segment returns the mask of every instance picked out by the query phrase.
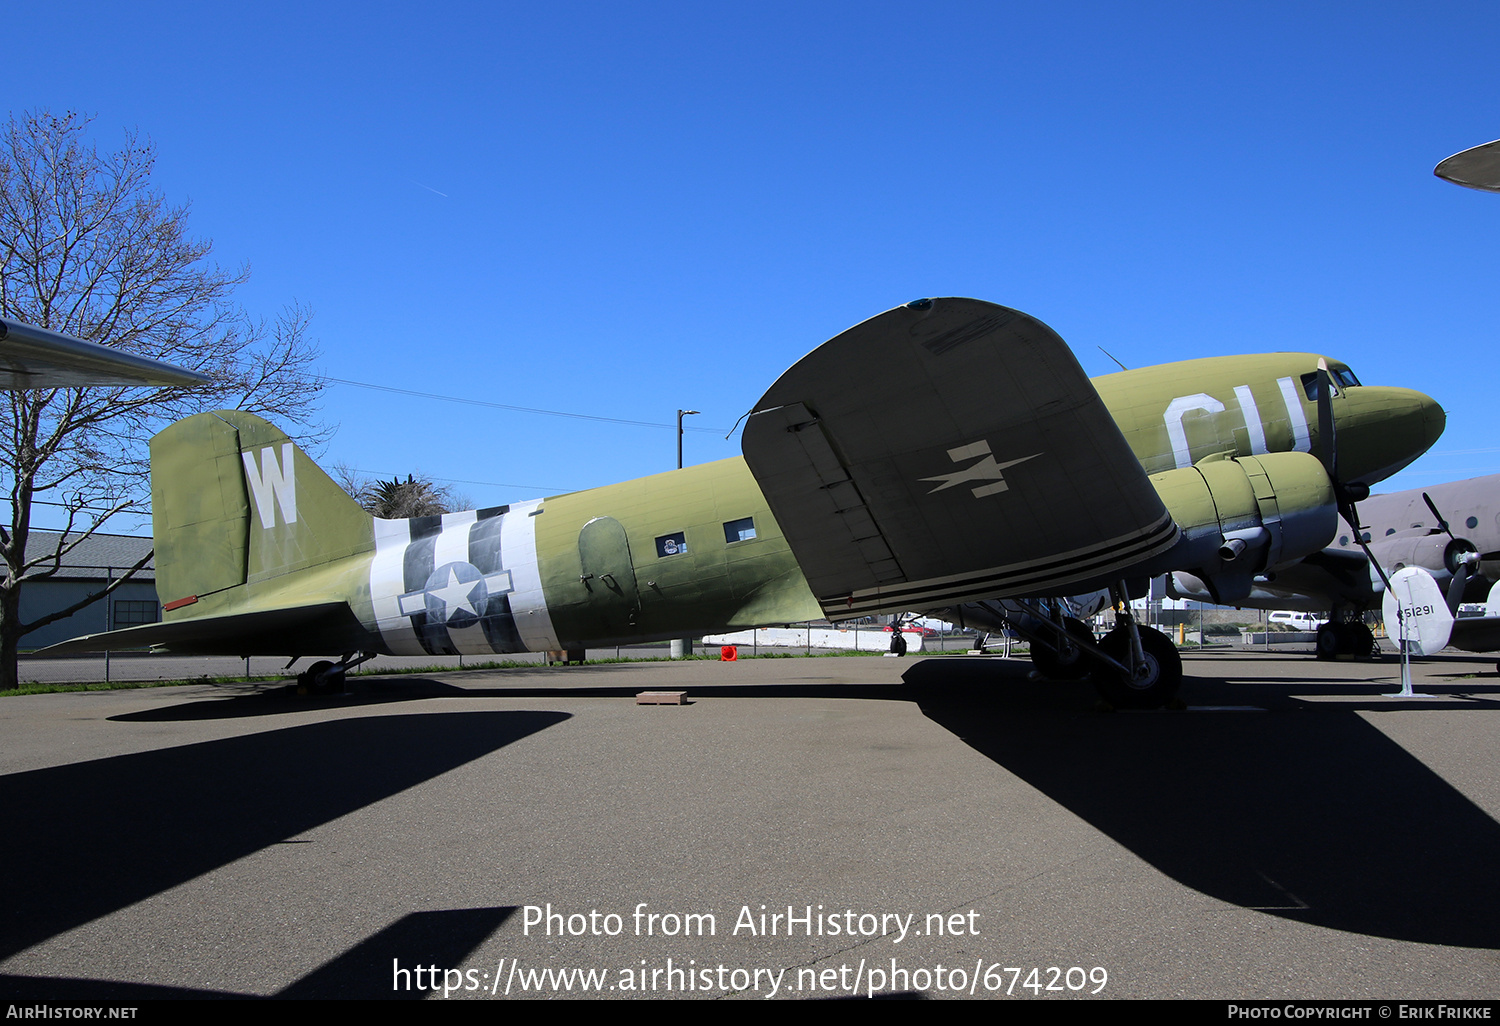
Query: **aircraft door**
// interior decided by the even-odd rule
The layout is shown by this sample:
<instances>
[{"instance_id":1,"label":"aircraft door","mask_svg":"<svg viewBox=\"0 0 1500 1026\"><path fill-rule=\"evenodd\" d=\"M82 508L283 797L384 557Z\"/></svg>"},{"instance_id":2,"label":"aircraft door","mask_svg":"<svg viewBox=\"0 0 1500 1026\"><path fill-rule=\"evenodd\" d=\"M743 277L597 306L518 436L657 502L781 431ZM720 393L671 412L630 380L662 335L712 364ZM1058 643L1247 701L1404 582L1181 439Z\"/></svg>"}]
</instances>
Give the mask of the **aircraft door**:
<instances>
[{"instance_id":1,"label":"aircraft door","mask_svg":"<svg viewBox=\"0 0 1500 1026\"><path fill-rule=\"evenodd\" d=\"M626 532L618 521L610 517L597 517L585 524L580 533L579 546L582 570L581 582L588 592L587 608L595 618L593 634L613 638L627 637L638 632L640 599Z\"/></svg>"}]
</instances>

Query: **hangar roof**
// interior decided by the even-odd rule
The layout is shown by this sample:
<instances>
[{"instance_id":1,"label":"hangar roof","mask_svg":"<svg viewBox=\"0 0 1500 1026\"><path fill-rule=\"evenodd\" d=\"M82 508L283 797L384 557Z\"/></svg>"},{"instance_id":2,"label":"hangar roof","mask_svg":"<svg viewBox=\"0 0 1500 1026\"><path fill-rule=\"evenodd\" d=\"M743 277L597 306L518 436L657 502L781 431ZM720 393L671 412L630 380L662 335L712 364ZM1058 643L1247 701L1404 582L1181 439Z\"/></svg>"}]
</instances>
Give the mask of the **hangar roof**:
<instances>
[{"instance_id":1,"label":"hangar roof","mask_svg":"<svg viewBox=\"0 0 1500 1026\"><path fill-rule=\"evenodd\" d=\"M94 533L80 541L74 548L64 555L61 566L51 579L68 578L104 579L112 567L115 576L135 565L153 546L152 538L98 533ZM34 531L29 534L27 544L27 559L34 559L55 551L62 534L57 532ZM133 576L135 580L154 580L154 561Z\"/></svg>"}]
</instances>

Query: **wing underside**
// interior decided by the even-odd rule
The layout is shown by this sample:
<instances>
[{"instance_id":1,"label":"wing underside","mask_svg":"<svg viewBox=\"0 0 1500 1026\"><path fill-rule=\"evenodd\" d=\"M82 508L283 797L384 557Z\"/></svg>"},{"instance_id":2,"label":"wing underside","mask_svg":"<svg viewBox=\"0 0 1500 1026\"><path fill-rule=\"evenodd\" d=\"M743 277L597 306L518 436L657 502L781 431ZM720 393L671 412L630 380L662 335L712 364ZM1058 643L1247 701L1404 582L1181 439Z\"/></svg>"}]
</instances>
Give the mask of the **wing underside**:
<instances>
[{"instance_id":1,"label":"wing underside","mask_svg":"<svg viewBox=\"0 0 1500 1026\"><path fill-rule=\"evenodd\" d=\"M153 386L188 386L204 383L207 379L195 372L169 364L137 356L16 321L0 318L0 388L14 390L102 385Z\"/></svg>"},{"instance_id":2,"label":"wing underside","mask_svg":"<svg viewBox=\"0 0 1500 1026\"><path fill-rule=\"evenodd\" d=\"M1500 650L1500 617L1486 616L1461 618L1454 621L1450 643L1453 647L1472 652L1487 652Z\"/></svg>"},{"instance_id":3,"label":"wing underside","mask_svg":"<svg viewBox=\"0 0 1500 1026\"><path fill-rule=\"evenodd\" d=\"M826 615L832 618L941 606L980 598L1058 593L1073 584L1113 577L1172 546L1179 534L1175 525L1097 393L1065 344L1048 326L1018 311L970 299L938 299L906 305L866 321L819 347L783 374L756 406L744 431L743 452Z\"/></svg>"}]
</instances>

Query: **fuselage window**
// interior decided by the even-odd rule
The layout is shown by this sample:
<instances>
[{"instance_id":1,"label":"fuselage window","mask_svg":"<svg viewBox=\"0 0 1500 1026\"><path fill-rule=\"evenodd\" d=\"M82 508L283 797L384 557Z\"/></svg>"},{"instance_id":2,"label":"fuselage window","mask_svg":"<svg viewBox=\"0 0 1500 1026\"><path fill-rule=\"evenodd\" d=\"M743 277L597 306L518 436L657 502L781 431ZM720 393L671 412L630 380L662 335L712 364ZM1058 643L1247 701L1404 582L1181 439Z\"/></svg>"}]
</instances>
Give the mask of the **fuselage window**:
<instances>
[{"instance_id":1,"label":"fuselage window","mask_svg":"<svg viewBox=\"0 0 1500 1026\"><path fill-rule=\"evenodd\" d=\"M665 557L687 553L688 549L683 531L655 538L658 557Z\"/></svg>"},{"instance_id":2,"label":"fuselage window","mask_svg":"<svg viewBox=\"0 0 1500 1026\"><path fill-rule=\"evenodd\" d=\"M750 540L757 536L752 517L741 519L724 523L725 538L727 543L732 543Z\"/></svg>"}]
</instances>

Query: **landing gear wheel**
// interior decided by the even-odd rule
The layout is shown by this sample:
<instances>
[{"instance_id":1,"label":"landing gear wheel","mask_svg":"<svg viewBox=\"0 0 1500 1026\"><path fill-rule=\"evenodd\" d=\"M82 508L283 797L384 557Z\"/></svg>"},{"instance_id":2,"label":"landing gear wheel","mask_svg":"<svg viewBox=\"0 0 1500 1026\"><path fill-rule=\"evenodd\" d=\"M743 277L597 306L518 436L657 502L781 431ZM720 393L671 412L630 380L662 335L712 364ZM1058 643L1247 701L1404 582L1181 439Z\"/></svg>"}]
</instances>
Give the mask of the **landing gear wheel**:
<instances>
[{"instance_id":1,"label":"landing gear wheel","mask_svg":"<svg viewBox=\"0 0 1500 1026\"><path fill-rule=\"evenodd\" d=\"M340 693L344 690L345 670L332 662L324 660L316 662L298 677L299 686L298 691L303 694L317 694Z\"/></svg>"},{"instance_id":2,"label":"landing gear wheel","mask_svg":"<svg viewBox=\"0 0 1500 1026\"><path fill-rule=\"evenodd\" d=\"M1349 651L1357 658L1363 660L1379 659L1380 652L1372 631L1368 625L1362 622L1352 622L1348 625Z\"/></svg>"},{"instance_id":3,"label":"landing gear wheel","mask_svg":"<svg viewBox=\"0 0 1500 1026\"><path fill-rule=\"evenodd\" d=\"M1133 676L1101 664L1093 669L1092 679L1100 695L1114 707L1146 709L1161 707L1176 694L1182 678L1182 666L1179 653L1169 638L1160 632L1146 626L1138 626L1144 661ZM1131 648L1128 627L1118 627L1099 641L1099 647L1104 653L1129 666Z\"/></svg>"},{"instance_id":4,"label":"landing gear wheel","mask_svg":"<svg viewBox=\"0 0 1500 1026\"><path fill-rule=\"evenodd\" d=\"M1325 623L1318 628L1315 649L1317 659L1335 659L1344 647L1344 643L1341 630L1342 624Z\"/></svg>"},{"instance_id":5,"label":"landing gear wheel","mask_svg":"<svg viewBox=\"0 0 1500 1026\"><path fill-rule=\"evenodd\" d=\"M1085 653L1084 649L1095 645L1094 635L1089 626L1076 618L1065 617L1063 623L1072 641L1071 651L1065 653L1033 641L1031 657L1038 672L1048 679L1057 680L1079 679L1087 675L1093 661Z\"/></svg>"}]
</instances>

